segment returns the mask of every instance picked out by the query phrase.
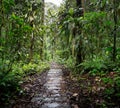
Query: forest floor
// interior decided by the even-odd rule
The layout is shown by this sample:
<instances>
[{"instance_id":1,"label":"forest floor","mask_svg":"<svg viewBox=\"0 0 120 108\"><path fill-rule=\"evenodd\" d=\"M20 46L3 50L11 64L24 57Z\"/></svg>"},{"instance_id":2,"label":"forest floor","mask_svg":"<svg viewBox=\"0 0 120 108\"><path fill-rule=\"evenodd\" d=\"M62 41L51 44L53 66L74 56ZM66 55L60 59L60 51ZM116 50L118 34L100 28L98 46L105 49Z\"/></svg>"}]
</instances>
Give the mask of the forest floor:
<instances>
[{"instance_id":1,"label":"forest floor","mask_svg":"<svg viewBox=\"0 0 120 108\"><path fill-rule=\"evenodd\" d=\"M85 74L79 77L73 77L73 75L71 75L70 71L63 66L61 66L55 63L51 63L51 67L50 70L40 73L38 73L28 77L27 79L21 86L24 91L24 92L17 96L16 100L11 100L11 106L5 108L107 108L105 105L106 105L103 91L108 85L103 85L99 76L92 76L92 78L89 74ZM118 103L118 106L111 105L112 103L117 102L114 98L113 100L115 100L113 102L109 102L110 104L110 106L109 108L118 108L120 107Z\"/></svg>"}]
</instances>

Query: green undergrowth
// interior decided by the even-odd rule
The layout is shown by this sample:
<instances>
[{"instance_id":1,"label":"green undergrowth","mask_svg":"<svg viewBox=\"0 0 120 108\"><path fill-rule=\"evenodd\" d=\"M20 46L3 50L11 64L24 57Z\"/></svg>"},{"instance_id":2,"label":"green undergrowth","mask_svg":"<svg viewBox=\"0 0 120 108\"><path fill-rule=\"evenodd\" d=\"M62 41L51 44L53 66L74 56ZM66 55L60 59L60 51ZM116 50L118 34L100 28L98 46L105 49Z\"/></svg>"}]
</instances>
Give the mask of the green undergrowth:
<instances>
[{"instance_id":1,"label":"green undergrowth","mask_svg":"<svg viewBox=\"0 0 120 108\"><path fill-rule=\"evenodd\" d=\"M79 65L75 67L76 72L74 73L73 71L73 75L77 78L79 83L80 83L80 86L83 91L88 91L86 92L88 97L89 99L90 97L90 103L96 107L104 108L108 108L108 107L112 108L116 107L120 107L119 105L120 101L120 71L119 62L105 61L98 59L93 60L85 61ZM83 95L84 97L84 92Z\"/></svg>"},{"instance_id":2,"label":"green undergrowth","mask_svg":"<svg viewBox=\"0 0 120 108\"><path fill-rule=\"evenodd\" d=\"M10 66L9 61L5 61L3 62L5 63L1 62L0 71L0 105L9 103L9 100L19 93L21 90L21 86L20 88L21 83L25 82L24 81L24 78L31 75L42 72L43 70L44 72L44 70L49 68L49 64L46 62L41 61L37 62L34 62L24 63L21 61L22 62L17 62L12 64L10 70L9 68Z\"/></svg>"}]
</instances>

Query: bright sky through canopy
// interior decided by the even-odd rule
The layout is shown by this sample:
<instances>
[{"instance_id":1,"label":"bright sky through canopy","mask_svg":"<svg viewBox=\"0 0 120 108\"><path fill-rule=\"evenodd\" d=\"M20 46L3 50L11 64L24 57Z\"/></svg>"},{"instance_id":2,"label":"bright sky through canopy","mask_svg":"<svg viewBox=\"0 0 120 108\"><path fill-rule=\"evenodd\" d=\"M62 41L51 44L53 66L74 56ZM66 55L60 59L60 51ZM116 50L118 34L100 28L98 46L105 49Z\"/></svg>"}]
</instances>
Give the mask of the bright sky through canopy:
<instances>
[{"instance_id":1,"label":"bright sky through canopy","mask_svg":"<svg viewBox=\"0 0 120 108\"><path fill-rule=\"evenodd\" d=\"M61 4L63 0L45 0L45 2L50 2L56 4L57 6L61 6L59 5Z\"/></svg>"}]
</instances>

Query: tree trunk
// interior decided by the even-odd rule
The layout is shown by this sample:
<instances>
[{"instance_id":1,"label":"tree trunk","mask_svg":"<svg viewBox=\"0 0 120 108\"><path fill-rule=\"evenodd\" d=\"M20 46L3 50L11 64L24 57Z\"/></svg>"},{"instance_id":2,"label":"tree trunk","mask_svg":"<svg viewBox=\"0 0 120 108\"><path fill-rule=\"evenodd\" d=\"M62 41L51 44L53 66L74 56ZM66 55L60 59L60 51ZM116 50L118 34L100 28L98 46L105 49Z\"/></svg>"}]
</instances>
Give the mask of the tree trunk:
<instances>
[{"instance_id":1,"label":"tree trunk","mask_svg":"<svg viewBox=\"0 0 120 108\"><path fill-rule=\"evenodd\" d=\"M42 38L41 42L40 55L41 60L43 60L44 56L43 58L44 55L43 53L44 53L43 49L44 51L44 34L42 34L41 38ZM45 2L46 1L42 0L42 10L41 23L42 27L44 24L44 18L45 14L44 16L45 12ZM44 29L44 28L43 27L43 29Z\"/></svg>"},{"instance_id":2,"label":"tree trunk","mask_svg":"<svg viewBox=\"0 0 120 108\"><path fill-rule=\"evenodd\" d=\"M80 40L79 38L79 44L77 50L76 61L76 65L80 64L80 62L81 64L83 60L82 51L83 49L82 48L83 44L81 36L81 30L80 32L81 25L79 23L75 26L79 27L77 29L77 33L80 37L79 36ZM82 1L80 0L76 0L77 9L78 8L82 8ZM83 16L83 12L80 10L78 15L76 16L78 17Z\"/></svg>"},{"instance_id":3,"label":"tree trunk","mask_svg":"<svg viewBox=\"0 0 120 108\"><path fill-rule=\"evenodd\" d=\"M116 61L116 37L117 33L116 35L117 31L117 13L116 0L114 0L114 36L113 49L113 61Z\"/></svg>"}]
</instances>

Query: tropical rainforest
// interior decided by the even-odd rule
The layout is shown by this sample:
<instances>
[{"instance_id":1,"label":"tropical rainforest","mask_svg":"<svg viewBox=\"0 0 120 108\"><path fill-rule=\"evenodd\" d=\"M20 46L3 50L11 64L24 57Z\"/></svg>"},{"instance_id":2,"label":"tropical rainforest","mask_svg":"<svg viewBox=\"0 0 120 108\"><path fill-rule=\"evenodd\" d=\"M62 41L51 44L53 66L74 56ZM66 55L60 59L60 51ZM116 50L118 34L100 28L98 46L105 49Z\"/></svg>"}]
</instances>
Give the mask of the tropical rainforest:
<instances>
[{"instance_id":1,"label":"tropical rainforest","mask_svg":"<svg viewBox=\"0 0 120 108\"><path fill-rule=\"evenodd\" d=\"M50 68L50 62L53 61L59 64L63 65L70 70L71 78L75 79L79 83L79 87L81 90L81 98L85 98L88 100L79 101L78 103L84 104L88 103L89 108L120 108L120 1L118 0L63 0L63 2L59 7L52 3L47 3L43 0L0 0L0 108L4 108L3 105L9 105L11 99L15 98L20 94L24 94L22 89L21 84L28 80L28 76L34 75L34 74L42 72ZM88 108L83 105L81 108Z\"/></svg>"}]
</instances>

